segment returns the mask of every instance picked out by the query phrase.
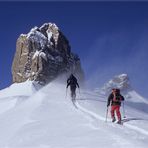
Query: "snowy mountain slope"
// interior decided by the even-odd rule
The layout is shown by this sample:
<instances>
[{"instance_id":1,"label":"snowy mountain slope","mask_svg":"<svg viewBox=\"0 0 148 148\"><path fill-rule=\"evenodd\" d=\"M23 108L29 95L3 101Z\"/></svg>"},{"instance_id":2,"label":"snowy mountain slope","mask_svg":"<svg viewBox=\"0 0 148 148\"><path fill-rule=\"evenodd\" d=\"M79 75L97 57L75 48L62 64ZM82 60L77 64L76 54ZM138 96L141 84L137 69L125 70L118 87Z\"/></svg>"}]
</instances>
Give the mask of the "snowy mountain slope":
<instances>
[{"instance_id":1,"label":"snowy mountain slope","mask_svg":"<svg viewBox=\"0 0 148 148\"><path fill-rule=\"evenodd\" d=\"M140 147L146 148L148 143L148 117L147 110L139 110L139 108L135 107L135 104L131 106L125 100L125 114L127 118L132 119L128 122L125 122L123 126L111 123L109 115L108 116L108 123L105 122L106 106L106 96L101 93L97 93L81 90L81 93L77 92L77 100L76 104L78 108L77 110L70 101L69 92L66 98L66 92L65 85L59 84L54 82L49 84L45 87L36 92L33 84L29 82L24 82L26 83L12 85L11 87L0 91L0 106L1 110L0 115L0 147L8 147L21 148L19 147L36 148L96 148L100 147L105 148L111 147L112 148L119 147L142 148ZM137 103L139 98L135 95L137 94L131 92L131 97L137 98ZM139 102L146 106L148 105L144 102L142 102L143 99L139 101ZM129 100L132 102L133 99ZM138 120L131 120L136 119Z\"/></svg>"},{"instance_id":2,"label":"snowy mountain slope","mask_svg":"<svg viewBox=\"0 0 148 148\"><path fill-rule=\"evenodd\" d=\"M107 104L106 102L107 98L106 98L102 96L101 95L101 99L99 95L98 96L98 100L96 96L95 100L93 97L92 100L84 97L86 96L85 93L78 99L78 101L81 107L80 108L86 112L88 112L92 117L92 114L95 118L106 121L105 120L105 115L107 109L106 104ZM128 100L125 100L124 105L125 112L124 114L123 106L122 104L121 110L122 116L124 116L128 119L128 123L127 123L123 125L127 127L131 126L129 125L130 123L134 124L138 123L137 124L138 127L139 123L141 123L145 122L146 124L148 121L148 119L147 110L143 110L143 104L146 108L147 104L141 102L138 110L136 107L133 101L133 104L131 101L129 104ZM139 132L143 133L142 131L145 129L148 131L148 126L144 127L144 129L142 128L143 126L141 126L141 131ZM110 119L110 112L108 116L109 118L109 122L111 122ZM134 93L133 97L138 99L137 96L136 97ZM148 134L148 132L144 132L147 136ZM132 103L132 108L130 104L131 103ZM88 93L87 92L87 96L88 98ZM140 108L140 105L141 105L142 108ZM104 118L102 118L103 116ZM82 98L84 99L81 99Z\"/></svg>"}]
</instances>

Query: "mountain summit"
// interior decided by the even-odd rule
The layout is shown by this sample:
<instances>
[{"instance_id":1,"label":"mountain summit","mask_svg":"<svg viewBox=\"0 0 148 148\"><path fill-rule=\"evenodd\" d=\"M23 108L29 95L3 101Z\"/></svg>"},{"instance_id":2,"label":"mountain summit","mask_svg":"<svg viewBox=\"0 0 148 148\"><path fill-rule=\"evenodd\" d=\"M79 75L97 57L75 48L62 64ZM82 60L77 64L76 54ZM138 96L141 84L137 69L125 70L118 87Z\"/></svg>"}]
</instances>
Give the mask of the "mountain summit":
<instances>
[{"instance_id":1,"label":"mountain summit","mask_svg":"<svg viewBox=\"0 0 148 148\"><path fill-rule=\"evenodd\" d=\"M57 77L58 76L64 73L73 73L77 76L79 80L83 80L83 70L82 70L79 57L75 54L71 52L71 48L67 39L59 29L56 24L52 23L45 23L40 27L36 27L32 28L30 32L27 34L21 34L17 40L16 47L16 51L13 62L12 68L13 82L17 82L17 83L26 81L27 80L34 80L39 82L45 84L51 81Z\"/></svg>"}]
</instances>

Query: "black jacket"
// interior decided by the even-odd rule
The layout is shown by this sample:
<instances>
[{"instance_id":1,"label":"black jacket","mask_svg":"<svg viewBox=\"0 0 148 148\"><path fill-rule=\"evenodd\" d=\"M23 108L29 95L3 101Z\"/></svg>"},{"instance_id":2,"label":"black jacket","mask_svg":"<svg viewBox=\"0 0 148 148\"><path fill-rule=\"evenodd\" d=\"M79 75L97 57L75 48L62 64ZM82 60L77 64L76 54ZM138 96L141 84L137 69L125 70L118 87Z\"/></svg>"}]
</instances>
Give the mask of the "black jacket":
<instances>
[{"instance_id":1,"label":"black jacket","mask_svg":"<svg viewBox=\"0 0 148 148\"><path fill-rule=\"evenodd\" d=\"M76 85L79 89L79 84L77 82L76 76L75 78L72 74L67 80L67 89L68 87L68 86L77 88L76 87Z\"/></svg>"},{"instance_id":2,"label":"black jacket","mask_svg":"<svg viewBox=\"0 0 148 148\"><path fill-rule=\"evenodd\" d=\"M118 92L115 96L115 98L113 94L114 93L111 93L108 98L107 104L107 108L111 103L111 107L113 105L117 105L121 106L121 101L124 101L124 97L120 94Z\"/></svg>"}]
</instances>

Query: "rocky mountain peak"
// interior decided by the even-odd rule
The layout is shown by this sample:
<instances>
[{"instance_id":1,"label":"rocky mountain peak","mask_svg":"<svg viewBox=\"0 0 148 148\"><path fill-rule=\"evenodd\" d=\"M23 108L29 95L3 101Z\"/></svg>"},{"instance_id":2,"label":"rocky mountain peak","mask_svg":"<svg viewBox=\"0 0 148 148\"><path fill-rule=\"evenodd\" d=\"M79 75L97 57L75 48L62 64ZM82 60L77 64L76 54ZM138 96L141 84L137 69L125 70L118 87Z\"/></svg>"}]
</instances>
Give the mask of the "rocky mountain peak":
<instances>
[{"instance_id":1,"label":"rocky mountain peak","mask_svg":"<svg viewBox=\"0 0 148 148\"><path fill-rule=\"evenodd\" d=\"M25 34L21 34L19 38L17 40L16 47L16 51L13 62L12 68L13 82L23 82L29 79L29 80L33 80L44 83L45 84L49 82L54 79L61 74L66 73L73 73L77 76L80 81L84 78L84 74L82 69L81 66L79 56L71 52L71 48L67 39L59 29L56 24L52 23L46 23L41 26L42 27L37 27L37 26L31 29L29 33Z\"/></svg>"},{"instance_id":2,"label":"rocky mountain peak","mask_svg":"<svg viewBox=\"0 0 148 148\"><path fill-rule=\"evenodd\" d=\"M45 36L47 37L49 42L50 42L52 36L56 45L57 45L57 43L59 35L59 29L56 24L52 23L47 23L43 25L40 27L40 29L43 33L44 31Z\"/></svg>"}]
</instances>

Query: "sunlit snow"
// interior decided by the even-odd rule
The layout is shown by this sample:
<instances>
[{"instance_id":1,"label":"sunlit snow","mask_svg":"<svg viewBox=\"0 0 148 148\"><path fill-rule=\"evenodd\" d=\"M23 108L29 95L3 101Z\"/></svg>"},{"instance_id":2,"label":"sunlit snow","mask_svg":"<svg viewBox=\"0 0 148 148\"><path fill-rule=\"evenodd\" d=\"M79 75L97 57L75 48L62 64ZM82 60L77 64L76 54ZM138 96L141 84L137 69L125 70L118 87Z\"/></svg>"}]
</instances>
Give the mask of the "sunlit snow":
<instances>
[{"instance_id":1,"label":"sunlit snow","mask_svg":"<svg viewBox=\"0 0 148 148\"><path fill-rule=\"evenodd\" d=\"M148 142L148 106L145 99L141 99L142 97L135 92L130 92L131 98L133 99L125 99L125 112L124 114L129 121L125 122L122 126L111 122L110 114L109 112L107 122L105 122L106 109L106 104L107 96L103 95L105 93L99 92L95 92L87 90L80 89L80 93L77 89L77 98L76 105L78 109L76 109L71 101L69 93L69 88L66 96L66 87L64 84L60 84L56 82L52 82L38 91L37 90L37 86L32 84L32 82L27 81L27 82L18 84L14 84L9 87L5 89L0 91L0 147L15 148L100 148L126 148L147 148ZM123 117L123 107L121 107L121 112ZM145 110L142 110L144 106Z\"/></svg>"}]
</instances>

